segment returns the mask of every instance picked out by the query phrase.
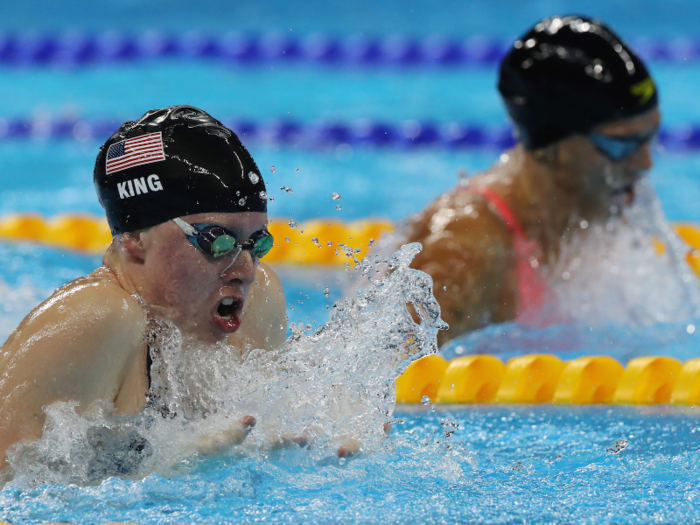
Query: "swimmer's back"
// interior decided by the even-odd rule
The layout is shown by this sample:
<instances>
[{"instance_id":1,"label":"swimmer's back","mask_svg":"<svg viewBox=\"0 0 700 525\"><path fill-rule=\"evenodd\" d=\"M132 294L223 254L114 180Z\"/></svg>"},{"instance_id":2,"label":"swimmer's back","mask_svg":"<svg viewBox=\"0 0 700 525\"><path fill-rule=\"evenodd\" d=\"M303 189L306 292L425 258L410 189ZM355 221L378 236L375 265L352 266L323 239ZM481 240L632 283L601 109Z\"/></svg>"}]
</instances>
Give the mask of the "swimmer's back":
<instances>
[{"instance_id":1,"label":"swimmer's back","mask_svg":"<svg viewBox=\"0 0 700 525\"><path fill-rule=\"evenodd\" d=\"M480 194L459 187L442 195L411 220L407 242L421 242L424 250L415 258L412 267L422 270L431 275L434 282L434 294L441 306L442 316L450 326L450 330L439 334L441 344L462 333L476 329L490 323L505 321L514 318L517 306L517 278L512 235L500 217L490 209L488 201ZM481 176L472 179L474 186L481 182Z\"/></svg>"},{"instance_id":2,"label":"swimmer's back","mask_svg":"<svg viewBox=\"0 0 700 525\"><path fill-rule=\"evenodd\" d=\"M58 290L29 314L0 349L0 464L1 469L4 465L4 452L9 445L23 438L35 439L41 436L45 415L43 407L57 401L75 400L78 412L86 411L94 401L113 402L117 413L137 413L145 401L147 386L140 385L140 396L129 396L121 402L119 393L123 384L128 381L139 383L138 377L128 377L139 371L137 366L145 357L146 314L139 301L121 288L113 275L108 270L101 268L89 275L71 282Z\"/></svg>"}]
</instances>

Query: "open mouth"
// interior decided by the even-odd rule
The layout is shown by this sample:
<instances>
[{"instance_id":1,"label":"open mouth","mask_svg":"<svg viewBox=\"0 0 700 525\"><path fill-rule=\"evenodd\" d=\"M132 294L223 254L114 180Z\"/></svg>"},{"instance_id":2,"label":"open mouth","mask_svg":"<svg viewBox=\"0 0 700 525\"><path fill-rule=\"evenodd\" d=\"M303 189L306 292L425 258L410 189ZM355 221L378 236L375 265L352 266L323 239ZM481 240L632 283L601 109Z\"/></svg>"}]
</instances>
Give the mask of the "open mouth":
<instances>
[{"instance_id":1,"label":"open mouth","mask_svg":"<svg viewBox=\"0 0 700 525\"><path fill-rule=\"evenodd\" d=\"M630 183L618 187L613 190L612 195L612 199L615 204L625 206L629 206L633 204L635 197L635 193L634 184Z\"/></svg>"},{"instance_id":2,"label":"open mouth","mask_svg":"<svg viewBox=\"0 0 700 525\"><path fill-rule=\"evenodd\" d=\"M214 321L222 331L229 333L234 332L240 327L240 318L243 307L243 300L231 297L224 297L219 303L213 318Z\"/></svg>"},{"instance_id":3,"label":"open mouth","mask_svg":"<svg viewBox=\"0 0 700 525\"><path fill-rule=\"evenodd\" d=\"M232 317L236 313L239 308L239 301L231 297L227 297L222 300L219 304L217 311L218 315L222 318L226 319Z\"/></svg>"}]
</instances>

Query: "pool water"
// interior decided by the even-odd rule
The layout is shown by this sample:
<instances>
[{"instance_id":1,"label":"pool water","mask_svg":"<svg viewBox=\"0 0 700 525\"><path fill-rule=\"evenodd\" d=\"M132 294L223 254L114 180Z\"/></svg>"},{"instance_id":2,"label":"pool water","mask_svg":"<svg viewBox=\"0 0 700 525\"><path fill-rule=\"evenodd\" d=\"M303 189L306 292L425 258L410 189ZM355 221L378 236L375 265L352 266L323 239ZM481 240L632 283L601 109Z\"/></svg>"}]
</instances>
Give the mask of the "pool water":
<instances>
[{"instance_id":1,"label":"pool water","mask_svg":"<svg viewBox=\"0 0 700 525\"><path fill-rule=\"evenodd\" d=\"M456 523L610 523L689 522L696 515L700 470L697 442L700 422L692 409L611 407L506 407L480 406L433 409L420 406L396 413L405 423L398 424L386 449L343 463L333 456L323 461L310 461L305 452L290 452L269 456L226 457L198 463L191 472L168 479L153 474L139 481L110 479L97 486L51 485L28 490L6 489L0 494L0 516L18 523L60 522L101 523L112 521L143 523L340 523ZM445 431L455 432L447 439Z\"/></svg>"},{"instance_id":2,"label":"pool water","mask_svg":"<svg viewBox=\"0 0 700 525\"><path fill-rule=\"evenodd\" d=\"M0 519L14 523L69 522L92 524L111 522L159 523L344 522L638 523L694 521L700 488L697 436L700 426L696 410L665 407L466 406L462 407L398 407L393 435L383 445L344 463L331 454L321 458L311 449L270 453L246 447L214 460L187 459L181 473L168 478L154 473L142 479L111 478L93 486L57 484L5 487L0 493ZM73 67L0 66L0 120L74 117L119 122L140 116L147 109L182 103L199 106L218 117L263 122L288 119L305 123L328 121L349 124L363 118L399 126L408 119L434 123L465 122L480 126L503 126L506 117L495 90L494 66L357 68L269 63L245 66L198 60L165 60ZM183 1L112 0L109 4L72 0L56 5L33 1L1 4L0 30L160 30L178 33L193 27L219 34L229 31L384 35L513 37L545 14L578 12L601 16L627 38L696 38L697 5L689 0L644 0L633 3L592 1L400 2L323 3L275 2L222 7L219 1L201 0L196 8ZM324 216L348 221L375 216L398 220L416 211L455 183L460 169L470 175L491 165L501 152L495 149L465 149L352 146L349 150L256 140L247 143L264 174L271 197L270 215L305 220ZM697 357L697 319L680 314L664 322L587 325L581 322L542 329L508 324L487 328L454 342L443 350L449 358L472 352L495 354L505 359L528 352L547 351L568 359L581 355L607 354L624 361L639 355L670 355L682 359ZM92 185L92 165L102 136L82 141L38 138L1 139L0 212L101 213ZM100 258L28 244L0 243L0 336L7 337L22 318L58 286L99 266ZM287 295L290 320L321 326L353 280L352 270L278 267ZM658 150L651 179L668 220L700 222L700 153ZM700 121L700 64L657 61L649 64L659 87L665 125L677 128Z\"/></svg>"}]
</instances>

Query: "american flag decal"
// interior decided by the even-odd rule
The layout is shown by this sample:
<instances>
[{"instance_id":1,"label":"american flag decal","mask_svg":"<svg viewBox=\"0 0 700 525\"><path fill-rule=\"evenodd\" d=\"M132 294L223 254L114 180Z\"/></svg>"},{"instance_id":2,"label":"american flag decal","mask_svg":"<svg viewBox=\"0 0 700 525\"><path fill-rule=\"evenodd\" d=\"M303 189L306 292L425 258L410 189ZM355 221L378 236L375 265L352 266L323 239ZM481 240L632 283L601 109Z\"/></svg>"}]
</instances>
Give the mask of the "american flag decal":
<instances>
[{"instance_id":1,"label":"american flag decal","mask_svg":"<svg viewBox=\"0 0 700 525\"><path fill-rule=\"evenodd\" d=\"M125 140L111 145L108 150L106 158L106 174L114 173L132 167L166 160L163 147L162 132L157 132Z\"/></svg>"}]
</instances>

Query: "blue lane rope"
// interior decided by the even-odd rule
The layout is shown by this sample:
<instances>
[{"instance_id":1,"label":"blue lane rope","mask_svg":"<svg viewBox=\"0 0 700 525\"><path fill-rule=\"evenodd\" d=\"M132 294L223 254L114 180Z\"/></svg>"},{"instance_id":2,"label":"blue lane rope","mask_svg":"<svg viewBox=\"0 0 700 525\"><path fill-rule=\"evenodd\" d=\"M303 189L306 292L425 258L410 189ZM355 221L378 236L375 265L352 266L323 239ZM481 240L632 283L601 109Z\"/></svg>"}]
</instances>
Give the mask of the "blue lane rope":
<instances>
[{"instance_id":1,"label":"blue lane rope","mask_svg":"<svg viewBox=\"0 0 700 525\"><path fill-rule=\"evenodd\" d=\"M460 38L433 36L421 39L398 35L375 37L361 35L342 37L314 34L299 37L290 33L249 34L237 32L215 35L197 31L175 34L153 31L136 34L114 31L95 33L73 31L56 34L27 31L15 33L0 33L0 64L25 66L50 65L81 66L92 64L122 62L163 58L186 59L208 59L233 64L248 64L283 61L288 62L356 66L467 66L496 64L507 51L513 40L483 36ZM700 38L637 38L629 40L631 45L645 60L686 63L700 59Z\"/></svg>"},{"instance_id":2,"label":"blue lane rope","mask_svg":"<svg viewBox=\"0 0 700 525\"><path fill-rule=\"evenodd\" d=\"M366 120L360 120L348 123L330 122L299 122L291 120L258 122L235 119L225 119L223 123L236 132L245 143L257 143L312 148L325 148L347 144L353 147L448 148L453 149L505 149L515 144L512 127L508 125L482 126L456 122L441 124L411 120L392 124ZM36 119L20 119L4 120L0 118L0 141L21 140L45 141L52 140L74 140L82 142L93 140L105 141L119 126L122 120ZM659 144L669 151L700 151L700 125L681 124L660 129Z\"/></svg>"}]
</instances>

